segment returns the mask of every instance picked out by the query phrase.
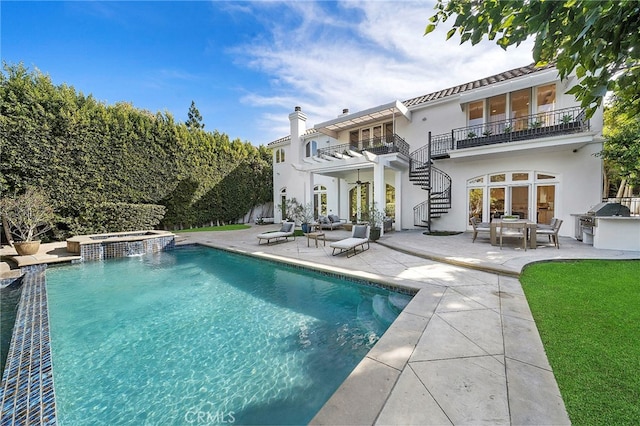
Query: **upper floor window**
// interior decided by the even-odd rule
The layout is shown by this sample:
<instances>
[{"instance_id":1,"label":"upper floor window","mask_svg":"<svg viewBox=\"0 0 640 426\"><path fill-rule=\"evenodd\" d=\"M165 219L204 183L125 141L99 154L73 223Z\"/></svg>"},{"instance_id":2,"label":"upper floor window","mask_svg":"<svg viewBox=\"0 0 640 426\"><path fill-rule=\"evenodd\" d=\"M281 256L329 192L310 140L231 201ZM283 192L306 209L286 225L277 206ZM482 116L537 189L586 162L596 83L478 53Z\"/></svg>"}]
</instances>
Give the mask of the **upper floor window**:
<instances>
[{"instance_id":1,"label":"upper floor window","mask_svg":"<svg viewBox=\"0 0 640 426\"><path fill-rule=\"evenodd\" d=\"M483 115L484 107L484 99L479 101L472 102L469 104L468 121L468 125L471 126L479 125L483 124L484 120L484 113Z\"/></svg>"},{"instance_id":2,"label":"upper floor window","mask_svg":"<svg viewBox=\"0 0 640 426\"><path fill-rule=\"evenodd\" d=\"M285 152L283 148L280 148L276 150L275 155L275 159L276 163L280 163L285 161Z\"/></svg>"},{"instance_id":3,"label":"upper floor window","mask_svg":"<svg viewBox=\"0 0 640 426\"><path fill-rule=\"evenodd\" d=\"M537 99L537 113L545 112L549 112L554 110L556 99L556 84L549 84L547 85L537 87L536 91Z\"/></svg>"},{"instance_id":4,"label":"upper floor window","mask_svg":"<svg viewBox=\"0 0 640 426\"><path fill-rule=\"evenodd\" d=\"M531 113L529 112L530 104L530 97L531 89L524 89L510 93L511 101L511 108L510 119L513 130L522 130L528 128L527 116Z\"/></svg>"},{"instance_id":5,"label":"upper floor window","mask_svg":"<svg viewBox=\"0 0 640 426\"><path fill-rule=\"evenodd\" d=\"M317 151L317 142L315 141L311 141L306 143L305 149L306 157L311 157L316 155Z\"/></svg>"}]
</instances>

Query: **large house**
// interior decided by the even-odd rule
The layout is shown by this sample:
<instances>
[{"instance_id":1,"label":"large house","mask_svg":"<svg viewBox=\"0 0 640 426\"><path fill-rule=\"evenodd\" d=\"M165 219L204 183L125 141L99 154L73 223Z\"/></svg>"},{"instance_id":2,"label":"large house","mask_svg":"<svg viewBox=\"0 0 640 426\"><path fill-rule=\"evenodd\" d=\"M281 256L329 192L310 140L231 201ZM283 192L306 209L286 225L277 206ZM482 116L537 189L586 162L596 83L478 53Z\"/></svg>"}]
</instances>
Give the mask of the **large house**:
<instances>
[{"instance_id":1,"label":"large house","mask_svg":"<svg viewBox=\"0 0 640 426\"><path fill-rule=\"evenodd\" d=\"M584 212L601 200L603 165L597 154L602 148L602 110L588 120L573 96L564 93L574 84L574 76L561 81L554 66L538 67L531 65L403 101L395 101L356 112L345 110L334 119L308 127L304 113L299 106L289 115L291 134L268 144L273 151L274 205L279 206L285 200L294 198L301 203L312 203L316 216L333 214L351 221L373 204L392 218L395 230L423 227L433 230L462 231L470 228L470 217L475 215L483 221L511 214L541 223L549 223L552 217L563 219L567 225L560 230L561 235L574 236L572 213ZM281 209L275 208L275 220L282 220Z\"/></svg>"}]
</instances>

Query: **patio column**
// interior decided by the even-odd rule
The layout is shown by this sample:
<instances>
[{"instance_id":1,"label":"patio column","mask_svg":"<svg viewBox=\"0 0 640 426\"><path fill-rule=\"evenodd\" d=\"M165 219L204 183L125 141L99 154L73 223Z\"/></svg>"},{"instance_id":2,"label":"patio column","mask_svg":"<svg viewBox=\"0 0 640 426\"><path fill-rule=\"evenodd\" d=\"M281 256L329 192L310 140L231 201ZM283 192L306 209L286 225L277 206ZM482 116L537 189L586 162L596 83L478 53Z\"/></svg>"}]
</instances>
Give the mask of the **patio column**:
<instances>
[{"instance_id":1,"label":"patio column","mask_svg":"<svg viewBox=\"0 0 640 426\"><path fill-rule=\"evenodd\" d=\"M374 202L377 209L381 211L385 211L386 205L386 188L384 176L384 165L380 163L373 163L374 187ZM381 235L383 235L384 228L382 225L381 230Z\"/></svg>"},{"instance_id":2,"label":"patio column","mask_svg":"<svg viewBox=\"0 0 640 426\"><path fill-rule=\"evenodd\" d=\"M398 170L394 170L395 184L395 231L402 231L402 181L402 171Z\"/></svg>"}]
</instances>

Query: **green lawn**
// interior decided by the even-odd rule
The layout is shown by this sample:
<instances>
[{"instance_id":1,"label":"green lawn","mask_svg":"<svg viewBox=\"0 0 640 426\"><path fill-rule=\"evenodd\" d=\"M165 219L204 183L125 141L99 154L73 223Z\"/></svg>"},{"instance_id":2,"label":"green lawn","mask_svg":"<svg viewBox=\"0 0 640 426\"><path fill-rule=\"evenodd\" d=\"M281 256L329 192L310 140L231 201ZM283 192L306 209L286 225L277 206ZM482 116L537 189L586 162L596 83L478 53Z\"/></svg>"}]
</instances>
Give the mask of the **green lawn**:
<instances>
[{"instance_id":1,"label":"green lawn","mask_svg":"<svg viewBox=\"0 0 640 426\"><path fill-rule=\"evenodd\" d=\"M640 261L612 261L587 260L583 261L541 263L527 267L520 278L571 420L574 425L612 425L637 424L640 420Z\"/></svg>"},{"instance_id":2,"label":"green lawn","mask_svg":"<svg viewBox=\"0 0 640 426\"><path fill-rule=\"evenodd\" d=\"M226 231L237 230L248 229L252 226L244 224L232 224L228 225L218 226L213 226L198 228L193 228L175 231L171 231L175 233L189 232L193 232L216 231Z\"/></svg>"}]
</instances>

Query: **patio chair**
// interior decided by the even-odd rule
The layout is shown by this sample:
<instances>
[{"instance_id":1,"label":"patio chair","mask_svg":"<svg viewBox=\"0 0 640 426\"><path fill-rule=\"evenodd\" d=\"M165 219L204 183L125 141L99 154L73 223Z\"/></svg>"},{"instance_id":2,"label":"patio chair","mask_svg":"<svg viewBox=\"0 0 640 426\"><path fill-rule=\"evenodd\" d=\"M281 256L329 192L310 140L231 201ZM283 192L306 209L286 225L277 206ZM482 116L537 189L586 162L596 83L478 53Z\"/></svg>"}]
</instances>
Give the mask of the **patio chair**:
<instances>
[{"instance_id":1,"label":"patio chair","mask_svg":"<svg viewBox=\"0 0 640 426\"><path fill-rule=\"evenodd\" d=\"M330 246L333 250L332 255L334 256L342 253L347 252L347 257L351 257L358 254L357 248L361 247L360 253L370 248L369 243L370 229L370 225L354 225L352 229L352 233L351 237L331 243ZM336 249L340 251L336 254ZM353 250L352 254L349 253Z\"/></svg>"},{"instance_id":2,"label":"patio chair","mask_svg":"<svg viewBox=\"0 0 640 426\"><path fill-rule=\"evenodd\" d=\"M537 224L536 227L537 230L547 229L552 230L559 218L553 217L550 222L549 224ZM551 240L551 235L550 233L548 234L549 240L550 242Z\"/></svg>"},{"instance_id":3,"label":"patio chair","mask_svg":"<svg viewBox=\"0 0 640 426\"><path fill-rule=\"evenodd\" d=\"M503 241L503 237L507 237L522 238L523 242L523 247L526 252L528 230L525 223L516 223L518 222L510 223L502 222L500 226L499 239L500 248L502 251Z\"/></svg>"},{"instance_id":4,"label":"patio chair","mask_svg":"<svg viewBox=\"0 0 640 426\"><path fill-rule=\"evenodd\" d=\"M564 220L556 219L554 217L555 221L552 218L553 228L541 227L541 225L537 225L536 230L536 237L540 235L547 235L554 243L555 247L559 249L559 244L558 233L561 226Z\"/></svg>"},{"instance_id":5,"label":"patio chair","mask_svg":"<svg viewBox=\"0 0 640 426\"><path fill-rule=\"evenodd\" d=\"M276 241L276 242L283 239L287 242L289 237L292 237L295 241L294 228L295 223L291 222L283 222L280 231L268 232L257 235L257 237L259 240L259 245L261 244L262 240L266 240L266 244L268 245L272 239Z\"/></svg>"},{"instance_id":6,"label":"patio chair","mask_svg":"<svg viewBox=\"0 0 640 426\"><path fill-rule=\"evenodd\" d=\"M470 220L473 228L473 237L472 242L475 242L476 237L477 239L478 232L485 232L490 233L490 224L487 222L480 222L477 217L473 216Z\"/></svg>"}]
</instances>

